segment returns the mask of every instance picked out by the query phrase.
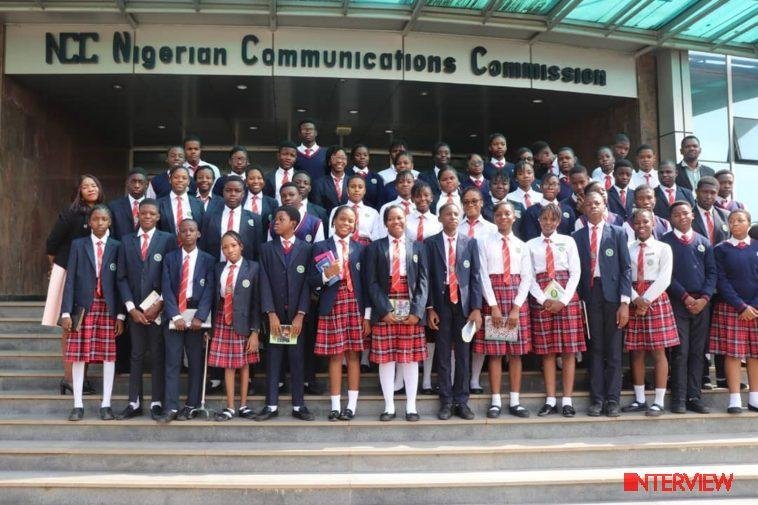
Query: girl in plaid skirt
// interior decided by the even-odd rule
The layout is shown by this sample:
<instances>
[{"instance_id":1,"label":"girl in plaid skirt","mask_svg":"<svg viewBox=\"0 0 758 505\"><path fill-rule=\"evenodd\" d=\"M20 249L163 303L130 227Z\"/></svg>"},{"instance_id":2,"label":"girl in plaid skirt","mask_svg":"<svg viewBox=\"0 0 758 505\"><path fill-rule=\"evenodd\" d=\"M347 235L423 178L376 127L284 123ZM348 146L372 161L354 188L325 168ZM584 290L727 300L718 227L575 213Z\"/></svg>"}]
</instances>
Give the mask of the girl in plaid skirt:
<instances>
[{"instance_id":1,"label":"girl in plaid skirt","mask_svg":"<svg viewBox=\"0 0 758 505\"><path fill-rule=\"evenodd\" d=\"M675 319L669 298L666 291L671 281L673 254L669 245L653 238L655 218L651 210L638 208L634 211L633 224L636 240L629 243L632 271L632 299L633 307L630 311L630 319L625 331L625 347L631 354L631 371L635 400L630 404L622 408L623 412L646 411L647 416L660 416L664 411L664 400L668 371L668 362L665 351L667 348L679 345L679 341ZM655 399L653 404L648 407L645 397L644 381L646 352L650 352L654 357L655 365Z\"/></svg>"}]
</instances>

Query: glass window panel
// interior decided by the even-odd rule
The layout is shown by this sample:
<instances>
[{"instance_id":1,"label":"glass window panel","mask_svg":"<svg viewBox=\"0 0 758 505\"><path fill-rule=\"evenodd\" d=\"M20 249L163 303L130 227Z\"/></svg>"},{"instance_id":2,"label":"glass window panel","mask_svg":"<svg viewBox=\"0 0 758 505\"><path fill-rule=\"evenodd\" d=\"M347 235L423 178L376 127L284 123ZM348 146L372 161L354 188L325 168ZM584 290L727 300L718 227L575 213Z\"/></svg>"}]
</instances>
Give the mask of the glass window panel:
<instances>
[{"instance_id":1,"label":"glass window panel","mask_svg":"<svg viewBox=\"0 0 758 505\"><path fill-rule=\"evenodd\" d=\"M753 44L758 43L758 26L756 26L732 40L732 43L744 43Z\"/></svg>"},{"instance_id":2,"label":"glass window panel","mask_svg":"<svg viewBox=\"0 0 758 505\"><path fill-rule=\"evenodd\" d=\"M545 15L548 13L558 4L559 0L503 0L497 10L501 12L507 12L524 14Z\"/></svg>"},{"instance_id":3,"label":"glass window panel","mask_svg":"<svg viewBox=\"0 0 758 505\"><path fill-rule=\"evenodd\" d=\"M489 4L489 0L427 0L426 5L430 7L443 7L463 9L473 9L480 10L484 8Z\"/></svg>"},{"instance_id":4,"label":"glass window panel","mask_svg":"<svg viewBox=\"0 0 758 505\"><path fill-rule=\"evenodd\" d=\"M734 117L734 124L735 152L735 159L738 161L745 161L758 162L758 119Z\"/></svg>"},{"instance_id":5,"label":"glass window panel","mask_svg":"<svg viewBox=\"0 0 758 505\"><path fill-rule=\"evenodd\" d=\"M746 118L758 119L758 60L745 58L732 57L732 81L733 103L732 105L733 115Z\"/></svg>"},{"instance_id":6,"label":"glass window panel","mask_svg":"<svg viewBox=\"0 0 758 505\"><path fill-rule=\"evenodd\" d=\"M624 22L624 26L646 29L657 29L669 22L688 8L695 4L696 0L654 0L651 4L644 8L630 19Z\"/></svg>"},{"instance_id":7,"label":"glass window panel","mask_svg":"<svg viewBox=\"0 0 758 505\"><path fill-rule=\"evenodd\" d=\"M710 39L722 29L749 11L755 9L755 0L732 0L703 17L699 18L688 26L681 34L687 36L706 39Z\"/></svg>"},{"instance_id":8,"label":"glass window panel","mask_svg":"<svg viewBox=\"0 0 758 505\"><path fill-rule=\"evenodd\" d=\"M727 162L728 158L729 145L727 105L726 59L724 55L690 52L689 59L694 133L700 140L702 151L701 156L702 160Z\"/></svg>"},{"instance_id":9,"label":"glass window panel","mask_svg":"<svg viewBox=\"0 0 758 505\"><path fill-rule=\"evenodd\" d=\"M758 166L754 165L736 163L733 170L735 181L733 193L733 197L738 201L744 204L749 209L753 209L752 216L753 222L758 221L754 212L758 207L758 191L754 191L758 186Z\"/></svg>"}]
</instances>

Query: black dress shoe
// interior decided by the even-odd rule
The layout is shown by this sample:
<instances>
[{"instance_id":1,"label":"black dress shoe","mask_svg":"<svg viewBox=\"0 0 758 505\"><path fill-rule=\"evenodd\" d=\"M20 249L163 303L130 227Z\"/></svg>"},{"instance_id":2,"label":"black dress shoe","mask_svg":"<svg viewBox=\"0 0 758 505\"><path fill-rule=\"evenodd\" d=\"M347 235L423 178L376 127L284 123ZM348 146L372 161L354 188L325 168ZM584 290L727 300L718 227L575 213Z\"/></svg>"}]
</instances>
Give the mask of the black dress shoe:
<instances>
[{"instance_id":1,"label":"black dress shoe","mask_svg":"<svg viewBox=\"0 0 758 505\"><path fill-rule=\"evenodd\" d=\"M727 413L732 414L741 414L743 411L742 407L728 407L727 409Z\"/></svg>"},{"instance_id":2,"label":"black dress shoe","mask_svg":"<svg viewBox=\"0 0 758 505\"><path fill-rule=\"evenodd\" d=\"M670 408L669 410L673 413L678 414L682 414L686 413L686 409L685 404L684 402L680 402L676 401L678 402L673 402L670 404Z\"/></svg>"},{"instance_id":3,"label":"black dress shoe","mask_svg":"<svg viewBox=\"0 0 758 505\"><path fill-rule=\"evenodd\" d=\"M758 412L758 406L753 406L749 402L747 407L749 411Z\"/></svg>"},{"instance_id":4,"label":"black dress shoe","mask_svg":"<svg viewBox=\"0 0 758 505\"><path fill-rule=\"evenodd\" d=\"M255 411L246 406L242 406L238 411L238 413L239 417L247 419L252 419L257 416L256 415Z\"/></svg>"},{"instance_id":5,"label":"black dress shoe","mask_svg":"<svg viewBox=\"0 0 758 505\"><path fill-rule=\"evenodd\" d=\"M340 411L336 410L331 410L328 415L327 419L330 421L335 421L339 420L340 415Z\"/></svg>"},{"instance_id":6,"label":"black dress shoe","mask_svg":"<svg viewBox=\"0 0 758 505\"><path fill-rule=\"evenodd\" d=\"M639 412L648 410L648 406L646 402L641 402L633 401L633 402L621 408L621 412Z\"/></svg>"},{"instance_id":7,"label":"black dress shoe","mask_svg":"<svg viewBox=\"0 0 758 505\"><path fill-rule=\"evenodd\" d=\"M99 413L100 419L106 421L110 420L114 420L115 418L111 407L101 407Z\"/></svg>"},{"instance_id":8,"label":"black dress shoe","mask_svg":"<svg viewBox=\"0 0 758 505\"><path fill-rule=\"evenodd\" d=\"M420 420L420 416L418 413L414 412L412 413L406 413L405 416L405 420L409 422L416 422Z\"/></svg>"},{"instance_id":9,"label":"black dress shoe","mask_svg":"<svg viewBox=\"0 0 758 505\"><path fill-rule=\"evenodd\" d=\"M461 404L454 407L454 411L455 415L465 420L472 420L475 418L475 414L471 410L467 404Z\"/></svg>"},{"instance_id":10,"label":"black dress shoe","mask_svg":"<svg viewBox=\"0 0 758 505\"><path fill-rule=\"evenodd\" d=\"M67 391L70 391L73 395L73 389L71 385L63 379L61 379L59 383L60 396L61 395L65 395Z\"/></svg>"},{"instance_id":11,"label":"black dress shoe","mask_svg":"<svg viewBox=\"0 0 758 505\"><path fill-rule=\"evenodd\" d=\"M593 417L598 417L602 414L603 410L603 403L598 401L595 401L597 402L593 402L588 408L587 411L587 415Z\"/></svg>"},{"instance_id":12,"label":"black dress shoe","mask_svg":"<svg viewBox=\"0 0 758 505\"><path fill-rule=\"evenodd\" d=\"M369 373L371 369L370 366L370 365L365 364L361 364L361 372L364 373Z\"/></svg>"},{"instance_id":13,"label":"black dress shoe","mask_svg":"<svg viewBox=\"0 0 758 505\"><path fill-rule=\"evenodd\" d=\"M339 420L345 421L349 421L353 419L355 415L354 416L354 412L350 409L345 408L341 411L339 415Z\"/></svg>"},{"instance_id":14,"label":"black dress shoe","mask_svg":"<svg viewBox=\"0 0 758 505\"><path fill-rule=\"evenodd\" d=\"M279 415L279 410L273 410L269 407L265 405L258 413L254 418L254 420L259 422L268 420Z\"/></svg>"},{"instance_id":15,"label":"black dress shoe","mask_svg":"<svg viewBox=\"0 0 758 505\"><path fill-rule=\"evenodd\" d=\"M700 414L710 414L710 408L705 405L700 399L692 399L687 401L685 405L686 409Z\"/></svg>"},{"instance_id":16,"label":"black dress shoe","mask_svg":"<svg viewBox=\"0 0 758 505\"><path fill-rule=\"evenodd\" d=\"M83 384L83 394L86 395L92 395L96 394L96 391L93 385L89 380L85 380Z\"/></svg>"},{"instance_id":17,"label":"black dress shoe","mask_svg":"<svg viewBox=\"0 0 758 505\"><path fill-rule=\"evenodd\" d=\"M480 388L470 388L469 392L471 393L469 394L483 394L484 392L483 388L479 387Z\"/></svg>"},{"instance_id":18,"label":"black dress shoe","mask_svg":"<svg viewBox=\"0 0 758 505\"><path fill-rule=\"evenodd\" d=\"M557 406L545 403L542 407L538 412L538 417L542 417L555 413L557 413Z\"/></svg>"},{"instance_id":19,"label":"black dress shoe","mask_svg":"<svg viewBox=\"0 0 758 505\"><path fill-rule=\"evenodd\" d=\"M449 420L452 416L452 405L450 404L443 404L440 408L438 412L438 419L443 420Z\"/></svg>"},{"instance_id":20,"label":"black dress shoe","mask_svg":"<svg viewBox=\"0 0 758 505\"><path fill-rule=\"evenodd\" d=\"M178 413L176 417L176 421L186 421L194 418L197 414L196 410L192 407L185 405Z\"/></svg>"},{"instance_id":21,"label":"black dress shoe","mask_svg":"<svg viewBox=\"0 0 758 505\"><path fill-rule=\"evenodd\" d=\"M491 405L487 411L486 416L488 418L492 419L499 418L501 414L502 410L502 407L494 405Z\"/></svg>"},{"instance_id":22,"label":"black dress shoe","mask_svg":"<svg viewBox=\"0 0 758 505\"><path fill-rule=\"evenodd\" d=\"M430 388L422 388L420 392L423 395L432 396L430 395L435 395L435 392Z\"/></svg>"},{"instance_id":23,"label":"black dress shoe","mask_svg":"<svg viewBox=\"0 0 758 505\"><path fill-rule=\"evenodd\" d=\"M396 413L392 413L384 412L380 415L379 420L383 422L387 422L395 419L396 417Z\"/></svg>"},{"instance_id":24,"label":"black dress shoe","mask_svg":"<svg viewBox=\"0 0 758 505\"><path fill-rule=\"evenodd\" d=\"M143 410L141 405L135 409L132 405L128 405L117 417L118 420L123 420L132 418L137 416L141 416L143 414Z\"/></svg>"},{"instance_id":25,"label":"black dress shoe","mask_svg":"<svg viewBox=\"0 0 758 505\"><path fill-rule=\"evenodd\" d=\"M519 404L515 406L509 406L509 413L514 416L522 418L526 418L530 417L530 413L528 409Z\"/></svg>"},{"instance_id":26,"label":"black dress shoe","mask_svg":"<svg viewBox=\"0 0 758 505\"><path fill-rule=\"evenodd\" d=\"M84 409L82 408L73 408L70 413L68 419L70 421L78 421L83 419L83 415Z\"/></svg>"},{"instance_id":27,"label":"black dress shoe","mask_svg":"<svg viewBox=\"0 0 758 505\"><path fill-rule=\"evenodd\" d=\"M306 406L301 406L299 410L295 411L294 409L292 412L292 416L297 419L305 421L311 421L315 420L314 414L309 411Z\"/></svg>"},{"instance_id":28,"label":"black dress shoe","mask_svg":"<svg viewBox=\"0 0 758 505\"><path fill-rule=\"evenodd\" d=\"M177 419L178 415L178 411L172 410L168 410L164 415L160 416L157 420L158 423L163 424L167 424Z\"/></svg>"},{"instance_id":29,"label":"black dress shoe","mask_svg":"<svg viewBox=\"0 0 758 505\"><path fill-rule=\"evenodd\" d=\"M324 393L323 387L318 383L316 381L307 383L304 387L305 394L318 396Z\"/></svg>"},{"instance_id":30,"label":"black dress shoe","mask_svg":"<svg viewBox=\"0 0 758 505\"><path fill-rule=\"evenodd\" d=\"M404 386L399 389L394 391L394 394L397 395L404 395L406 394L406 390Z\"/></svg>"},{"instance_id":31,"label":"black dress shoe","mask_svg":"<svg viewBox=\"0 0 758 505\"><path fill-rule=\"evenodd\" d=\"M619 417L621 412L620 407L618 402L612 400L606 401L605 409L605 413L607 417Z\"/></svg>"},{"instance_id":32,"label":"black dress shoe","mask_svg":"<svg viewBox=\"0 0 758 505\"><path fill-rule=\"evenodd\" d=\"M565 417L574 417L576 413L574 407L571 405L566 405L562 406L562 416Z\"/></svg>"},{"instance_id":33,"label":"black dress shoe","mask_svg":"<svg viewBox=\"0 0 758 505\"><path fill-rule=\"evenodd\" d=\"M704 377L702 380L701 389L704 390L711 390L715 389L715 386L711 381L710 377Z\"/></svg>"},{"instance_id":34,"label":"black dress shoe","mask_svg":"<svg viewBox=\"0 0 758 505\"><path fill-rule=\"evenodd\" d=\"M163 416L163 410L162 406L156 405L154 405L150 407L150 413L151 417L153 420L157 420L158 418Z\"/></svg>"},{"instance_id":35,"label":"black dress shoe","mask_svg":"<svg viewBox=\"0 0 758 505\"><path fill-rule=\"evenodd\" d=\"M223 381L220 381L218 385L213 385L213 381L208 381L206 388L206 392L209 394L213 394L222 392L223 390Z\"/></svg>"}]
</instances>

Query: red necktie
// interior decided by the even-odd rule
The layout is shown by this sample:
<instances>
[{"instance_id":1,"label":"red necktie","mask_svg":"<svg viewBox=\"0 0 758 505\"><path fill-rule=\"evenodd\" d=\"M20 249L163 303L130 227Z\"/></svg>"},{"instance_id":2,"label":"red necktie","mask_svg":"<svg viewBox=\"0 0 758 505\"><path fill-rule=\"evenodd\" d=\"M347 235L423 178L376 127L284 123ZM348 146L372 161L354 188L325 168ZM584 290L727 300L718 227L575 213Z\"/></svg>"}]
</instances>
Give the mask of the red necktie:
<instances>
[{"instance_id":1,"label":"red necktie","mask_svg":"<svg viewBox=\"0 0 758 505\"><path fill-rule=\"evenodd\" d=\"M334 183L336 192L338 197L338 200L341 200L342 196L342 188L341 179L335 178L333 178Z\"/></svg>"},{"instance_id":2,"label":"red necktie","mask_svg":"<svg viewBox=\"0 0 758 505\"><path fill-rule=\"evenodd\" d=\"M141 258L143 262L146 261L148 252L149 242L149 234L147 233L143 233L142 236L143 239L141 247Z\"/></svg>"},{"instance_id":3,"label":"red necktie","mask_svg":"<svg viewBox=\"0 0 758 505\"><path fill-rule=\"evenodd\" d=\"M741 241L737 244L737 248L742 249L746 249L744 248L748 247L746 243L747 242L742 241Z\"/></svg>"},{"instance_id":4,"label":"red necktie","mask_svg":"<svg viewBox=\"0 0 758 505\"><path fill-rule=\"evenodd\" d=\"M189 275L190 257L188 253L183 260L179 289L178 298L178 308L180 313L184 312L187 308L187 287Z\"/></svg>"},{"instance_id":5,"label":"red necktie","mask_svg":"<svg viewBox=\"0 0 758 505\"><path fill-rule=\"evenodd\" d=\"M289 254L289 253L291 250L292 246L289 240L284 240L283 242L283 246L284 254Z\"/></svg>"},{"instance_id":6,"label":"red necktie","mask_svg":"<svg viewBox=\"0 0 758 505\"><path fill-rule=\"evenodd\" d=\"M353 286L351 274L349 266L349 252L347 240L340 240L342 248L342 257L343 255L342 267L343 275L348 291L353 292Z\"/></svg>"},{"instance_id":7,"label":"red necktie","mask_svg":"<svg viewBox=\"0 0 758 505\"><path fill-rule=\"evenodd\" d=\"M644 174L644 176L646 180L646 183L649 187L651 184L651 178L650 174Z\"/></svg>"},{"instance_id":8,"label":"red necktie","mask_svg":"<svg viewBox=\"0 0 758 505\"><path fill-rule=\"evenodd\" d=\"M620 199L622 206L622 207L626 208L627 202L626 191L625 189L621 189L620 192Z\"/></svg>"},{"instance_id":9,"label":"red necktie","mask_svg":"<svg viewBox=\"0 0 758 505\"><path fill-rule=\"evenodd\" d=\"M497 161L495 165L499 168L503 168L504 166L504 162L502 161Z\"/></svg>"},{"instance_id":10,"label":"red necktie","mask_svg":"<svg viewBox=\"0 0 758 505\"><path fill-rule=\"evenodd\" d=\"M227 226L226 231L233 231L234 229L234 209L230 209L230 210L227 222Z\"/></svg>"},{"instance_id":11,"label":"red necktie","mask_svg":"<svg viewBox=\"0 0 758 505\"><path fill-rule=\"evenodd\" d=\"M546 270L545 270L547 274L550 279L555 279L555 266L552 248L551 249L550 242L551 242L549 238L545 238L544 241L546 245L545 254Z\"/></svg>"},{"instance_id":12,"label":"red necktie","mask_svg":"<svg viewBox=\"0 0 758 505\"><path fill-rule=\"evenodd\" d=\"M448 255L448 281L450 296L450 300L453 304L457 304L459 300L458 289L458 281L456 271L456 263L455 240L453 237L448 237L449 245L450 245Z\"/></svg>"},{"instance_id":13,"label":"red necktie","mask_svg":"<svg viewBox=\"0 0 758 505\"><path fill-rule=\"evenodd\" d=\"M706 211L705 214L708 237L712 245L715 244L715 233L713 220L711 216L710 211Z\"/></svg>"},{"instance_id":14,"label":"red necktie","mask_svg":"<svg viewBox=\"0 0 758 505\"><path fill-rule=\"evenodd\" d=\"M234 275L235 264L230 264L225 285L223 310L224 316L224 323L227 325L231 325L233 321L233 297Z\"/></svg>"},{"instance_id":15,"label":"red necktie","mask_svg":"<svg viewBox=\"0 0 758 505\"><path fill-rule=\"evenodd\" d=\"M524 204L527 209L532 205L531 199L528 193L524 193Z\"/></svg>"},{"instance_id":16,"label":"red necktie","mask_svg":"<svg viewBox=\"0 0 758 505\"><path fill-rule=\"evenodd\" d=\"M447 204L451 204L454 203L454 198L453 200L452 194L448 194L447 197Z\"/></svg>"},{"instance_id":17,"label":"red necktie","mask_svg":"<svg viewBox=\"0 0 758 505\"><path fill-rule=\"evenodd\" d=\"M597 252L598 246L597 229L597 225L593 225L591 230L590 245L590 287L594 286L595 269L597 262Z\"/></svg>"},{"instance_id":18,"label":"red necktie","mask_svg":"<svg viewBox=\"0 0 758 505\"><path fill-rule=\"evenodd\" d=\"M260 214L257 201L258 197L257 195L252 195L251 200L251 211L256 214Z\"/></svg>"},{"instance_id":19,"label":"red necktie","mask_svg":"<svg viewBox=\"0 0 758 505\"><path fill-rule=\"evenodd\" d=\"M672 205L675 201L675 193L673 188L667 188L666 190L668 197L668 201L669 205Z\"/></svg>"},{"instance_id":20,"label":"red necktie","mask_svg":"<svg viewBox=\"0 0 758 505\"><path fill-rule=\"evenodd\" d=\"M310 158L312 154L312 149L310 148L306 148L305 152L305 156L308 158Z\"/></svg>"},{"instance_id":21,"label":"red necktie","mask_svg":"<svg viewBox=\"0 0 758 505\"><path fill-rule=\"evenodd\" d=\"M612 180L611 176L606 174L605 177L605 188L607 192L611 187L612 185Z\"/></svg>"},{"instance_id":22,"label":"red necktie","mask_svg":"<svg viewBox=\"0 0 758 505\"><path fill-rule=\"evenodd\" d=\"M477 188L481 189L482 184L482 180L475 180L477 179L473 180L474 184Z\"/></svg>"},{"instance_id":23,"label":"red necktie","mask_svg":"<svg viewBox=\"0 0 758 505\"><path fill-rule=\"evenodd\" d=\"M474 237L474 232L475 226L478 221L478 218L477 220L473 220L469 219L468 222L469 228L467 234L469 238Z\"/></svg>"},{"instance_id":24,"label":"red necktie","mask_svg":"<svg viewBox=\"0 0 758 505\"><path fill-rule=\"evenodd\" d=\"M183 210L182 201L181 197L177 196L176 199L177 204L176 209L176 231L178 235L179 230L179 226L183 220Z\"/></svg>"},{"instance_id":25,"label":"red necktie","mask_svg":"<svg viewBox=\"0 0 758 505\"><path fill-rule=\"evenodd\" d=\"M355 226L353 234L353 239L356 240L360 237L359 228L359 208L358 204L353 204L353 208L355 212Z\"/></svg>"},{"instance_id":26,"label":"red necktie","mask_svg":"<svg viewBox=\"0 0 758 505\"><path fill-rule=\"evenodd\" d=\"M689 245L689 244L691 241L691 239L685 235L683 233L679 240L684 245Z\"/></svg>"},{"instance_id":27,"label":"red necktie","mask_svg":"<svg viewBox=\"0 0 758 505\"><path fill-rule=\"evenodd\" d=\"M511 279L511 265L510 254L507 236L502 238L503 243L502 245L503 267L503 276L505 284L509 284Z\"/></svg>"},{"instance_id":28,"label":"red necktie","mask_svg":"<svg viewBox=\"0 0 758 505\"><path fill-rule=\"evenodd\" d=\"M289 182L289 175L287 170L283 170L282 182L282 186L283 185Z\"/></svg>"},{"instance_id":29,"label":"red necktie","mask_svg":"<svg viewBox=\"0 0 758 505\"><path fill-rule=\"evenodd\" d=\"M401 202L404 207L404 212L406 216L410 213L410 202L404 201Z\"/></svg>"},{"instance_id":30,"label":"red necktie","mask_svg":"<svg viewBox=\"0 0 758 505\"><path fill-rule=\"evenodd\" d=\"M97 245L96 264L97 272L97 276L96 294L99 298L103 295L102 288L102 269L103 247L103 242L98 240Z\"/></svg>"},{"instance_id":31,"label":"red necktie","mask_svg":"<svg viewBox=\"0 0 758 505\"><path fill-rule=\"evenodd\" d=\"M419 222L417 227L416 240L420 242L424 240L424 226L423 224L425 217L424 215L420 215L419 218Z\"/></svg>"},{"instance_id":32,"label":"red necktie","mask_svg":"<svg viewBox=\"0 0 758 505\"><path fill-rule=\"evenodd\" d=\"M638 283L644 283L645 281L644 264L645 266L644 251L646 244L640 241L638 254L637 259L637 279Z\"/></svg>"},{"instance_id":33,"label":"red necktie","mask_svg":"<svg viewBox=\"0 0 758 505\"><path fill-rule=\"evenodd\" d=\"M393 239L393 255L391 267L391 283L390 292L398 292L400 288L400 239Z\"/></svg>"},{"instance_id":34,"label":"red necktie","mask_svg":"<svg viewBox=\"0 0 758 505\"><path fill-rule=\"evenodd\" d=\"M137 200L133 200L132 210L133 220L135 228L136 228L139 222L139 204Z\"/></svg>"}]
</instances>

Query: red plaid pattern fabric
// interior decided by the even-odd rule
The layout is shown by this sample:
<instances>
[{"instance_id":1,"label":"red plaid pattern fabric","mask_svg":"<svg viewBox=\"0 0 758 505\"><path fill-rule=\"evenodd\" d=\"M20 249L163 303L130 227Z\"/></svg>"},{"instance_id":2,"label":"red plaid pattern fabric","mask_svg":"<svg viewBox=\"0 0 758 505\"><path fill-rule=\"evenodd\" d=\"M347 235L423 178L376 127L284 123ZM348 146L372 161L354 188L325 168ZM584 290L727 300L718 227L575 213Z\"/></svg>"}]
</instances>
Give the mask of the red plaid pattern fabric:
<instances>
[{"instance_id":1,"label":"red plaid pattern fabric","mask_svg":"<svg viewBox=\"0 0 758 505\"><path fill-rule=\"evenodd\" d=\"M214 329L209 351L208 360L208 366L223 368L240 368L260 361L259 352L247 353L245 349L247 345L248 335L239 335L232 326L224 323L223 303L219 303L219 307L216 311Z\"/></svg>"},{"instance_id":2,"label":"red plaid pattern fabric","mask_svg":"<svg viewBox=\"0 0 758 505\"><path fill-rule=\"evenodd\" d=\"M573 353L586 351L584 324L581 306L576 292L568 305L559 314L553 314L543 308L530 296L530 304L532 349L535 354L542 355L552 353ZM569 272L564 270L555 271L555 280L565 287L569 277ZM550 281L549 275L543 272L536 275L536 280L543 290Z\"/></svg>"},{"instance_id":3,"label":"red plaid pattern fabric","mask_svg":"<svg viewBox=\"0 0 758 505\"><path fill-rule=\"evenodd\" d=\"M352 292L348 290L344 279L339 285L334 307L329 315L319 317L314 352L315 354L328 356L342 353L346 351L355 351L359 352L363 350L362 327L362 316L355 298Z\"/></svg>"},{"instance_id":4,"label":"red plaid pattern fabric","mask_svg":"<svg viewBox=\"0 0 758 505\"><path fill-rule=\"evenodd\" d=\"M625 330L625 350L644 350L648 351L676 346L680 344L675 320L668 295L665 292L650 305L645 315L641 316L636 315L634 307L630 307L630 315L628 324ZM643 292L647 289L648 283L635 282L634 287L638 293Z\"/></svg>"},{"instance_id":5,"label":"red plaid pattern fabric","mask_svg":"<svg viewBox=\"0 0 758 505\"><path fill-rule=\"evenodd\" d=\"M758 358L758 321L742 321L738 319L739 313L734 307L724 302L717 302L712 313L709 352L740 358Z\"/></svg>"},{"instance_id":6,"label":"red plaid pattern fabric","mask_svg":"<svg viewBox=\"0 0 758 505\"><path fill-rule=\"evenodd\" d=\"M526 355L531 349L531 335L529 309L528 304L524 303L521 307L519 313L519 324L520 328L519 341L511 343L508 342L485 340L484 328L479 329L475 335L473 343L473 351L481 354L498 356L507 355ZM511 309L513 301L517 294L520 282L520 274L510 275L510 282L507 283L503 274L490 275L491 284L499 307L505 320ZM491 316L491 307L484 301L483 306L483 316Z\"/></svg>"},{"instance_id":7,"label":"red plaid pattern fabric","mask_svg":"<svg viewBox=\"0 0 758 505\"><path fill-rule=\"evenodd\" d=\"M391 324L380 322L373 326L370 354L370 360L375 363L385 363L392 362L405 363L423 361L427 356L426 341L424 327L419 325ZM407 278L401 276L399 286L389 294L390 299L400 299L408 296Z\"/></svg>"},{"instance_id":8,"label":"red plaid pattern fabric","mask_svg":"<svg viewBox=\"0 0 758 505\"><path fill-rule=\"evenodd\" d=\"M68 337L66 347L65 362L92 362L115 361L116 355L115 319L108 314L107 306L104 299L96 296L89 311L85 315L80 330L71 332Z\"/></svg>"}]
</instances>

